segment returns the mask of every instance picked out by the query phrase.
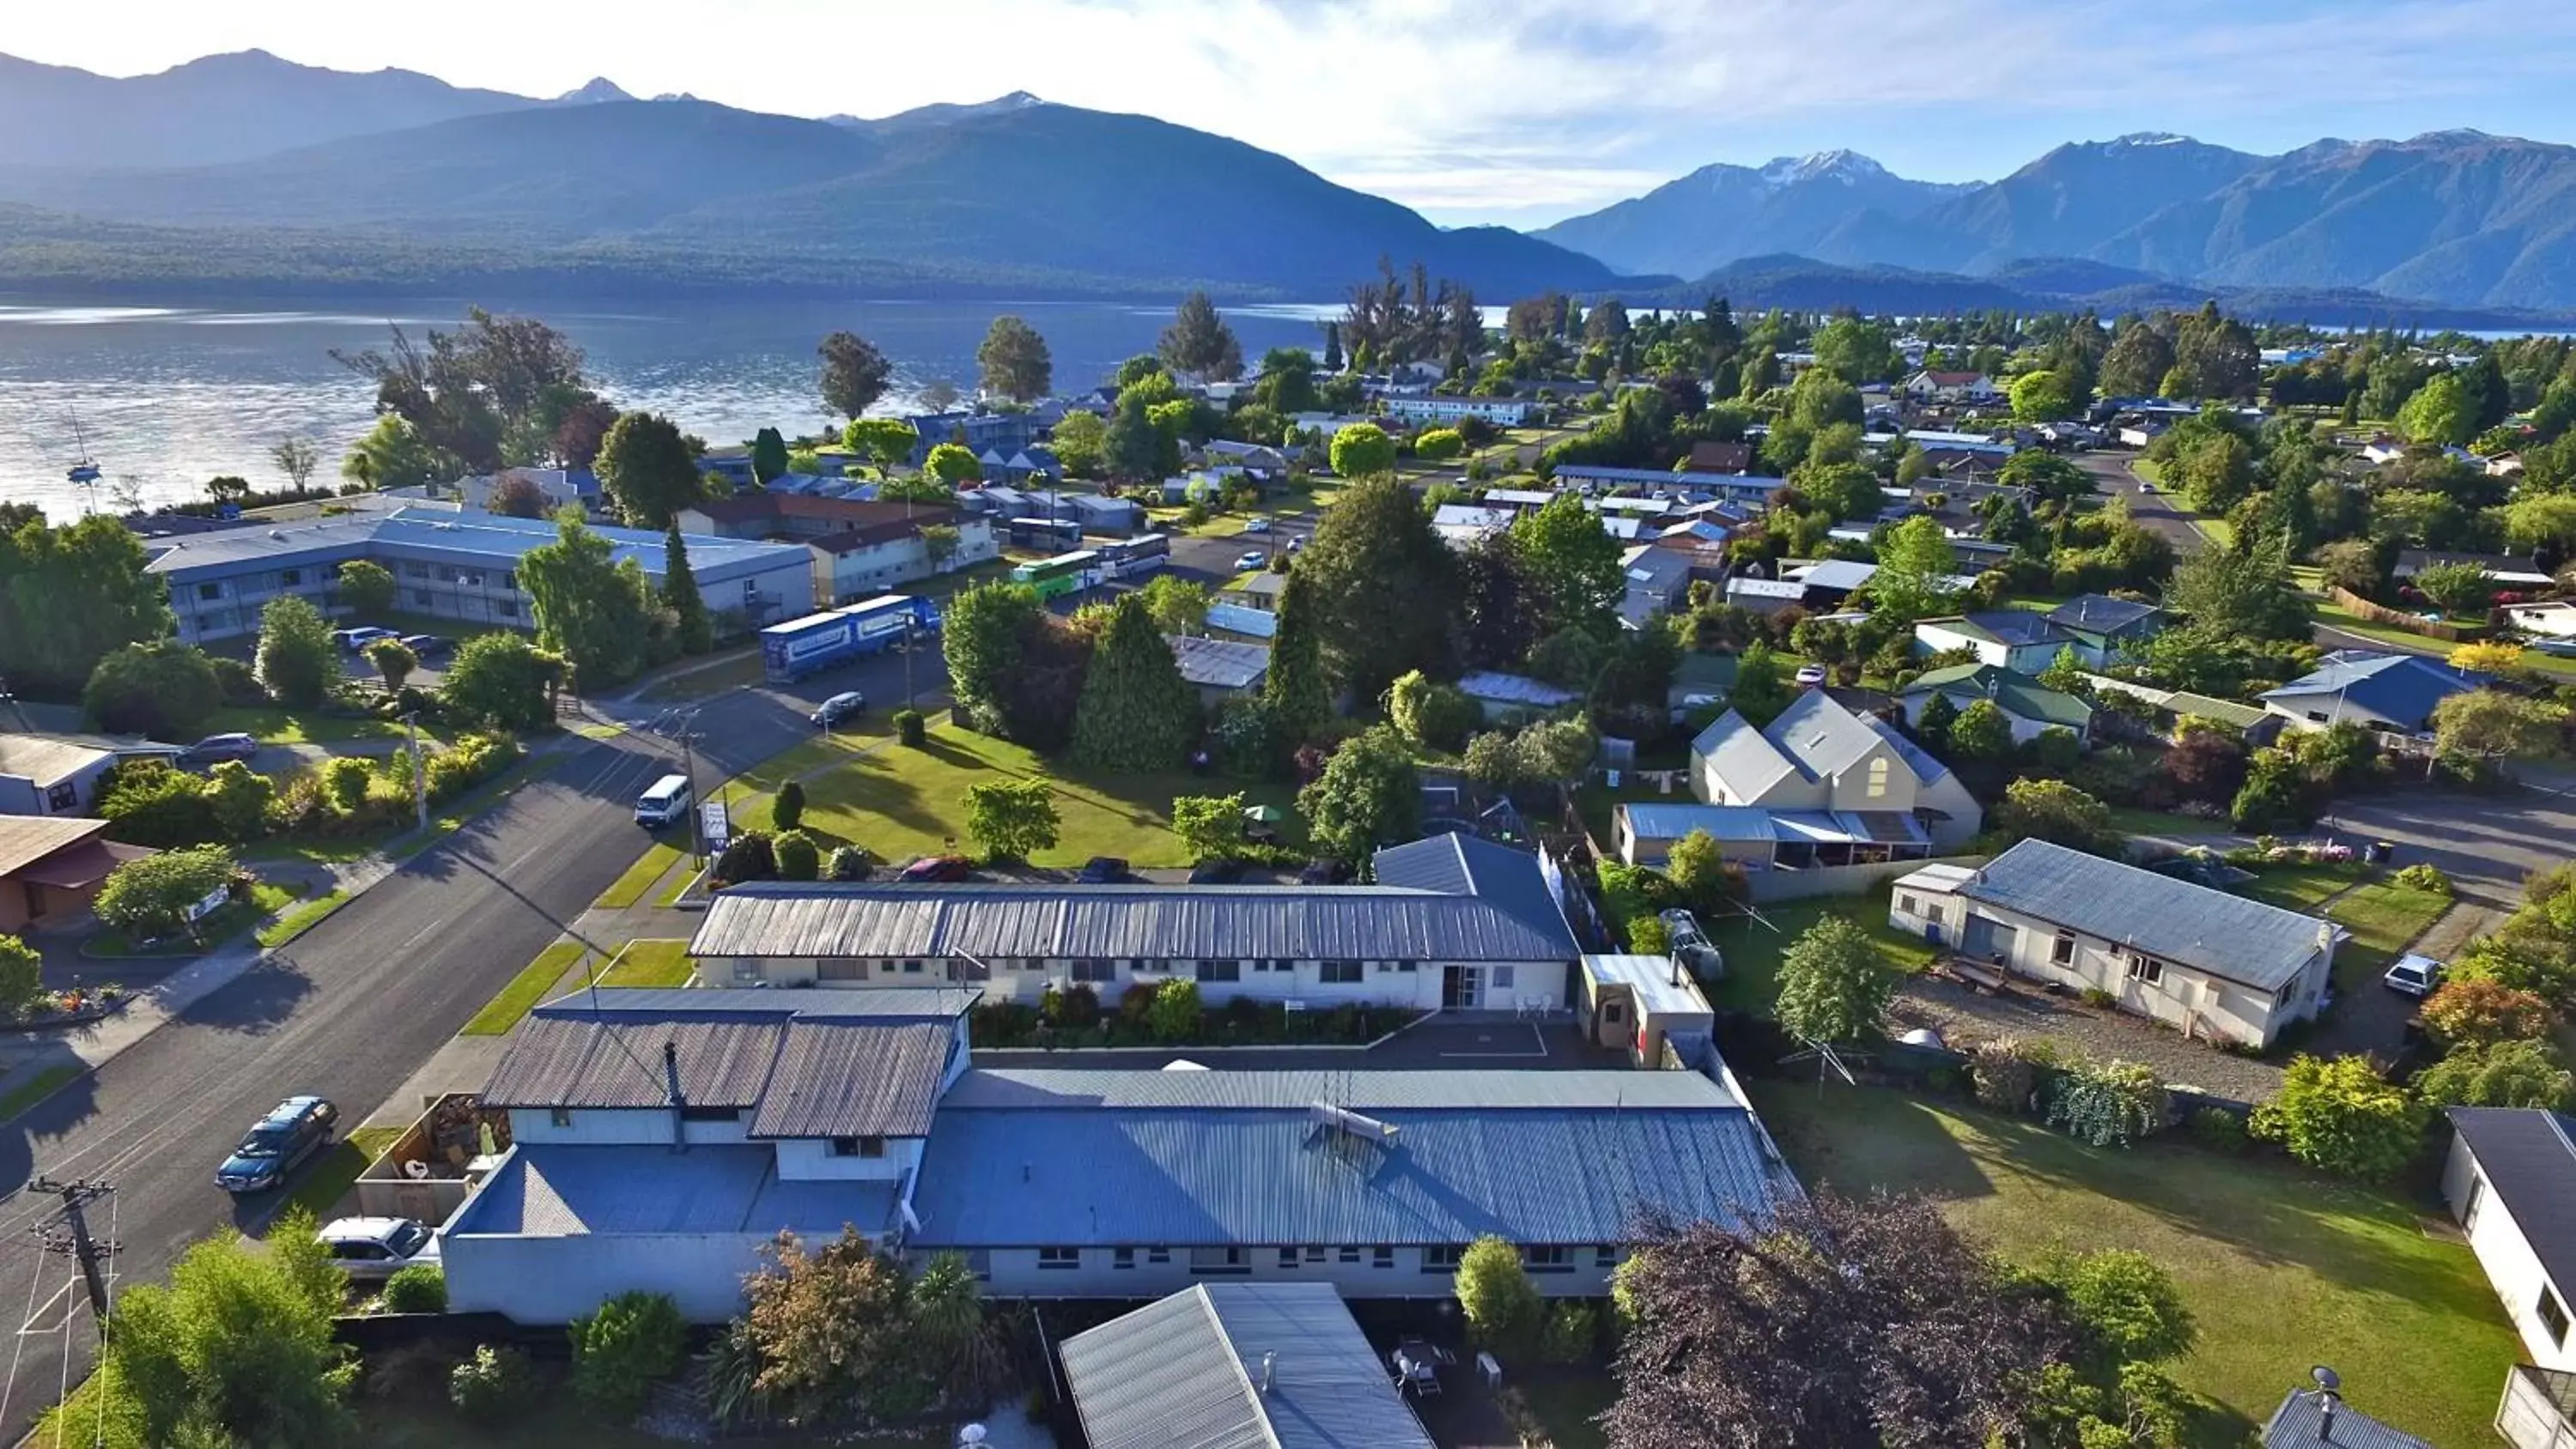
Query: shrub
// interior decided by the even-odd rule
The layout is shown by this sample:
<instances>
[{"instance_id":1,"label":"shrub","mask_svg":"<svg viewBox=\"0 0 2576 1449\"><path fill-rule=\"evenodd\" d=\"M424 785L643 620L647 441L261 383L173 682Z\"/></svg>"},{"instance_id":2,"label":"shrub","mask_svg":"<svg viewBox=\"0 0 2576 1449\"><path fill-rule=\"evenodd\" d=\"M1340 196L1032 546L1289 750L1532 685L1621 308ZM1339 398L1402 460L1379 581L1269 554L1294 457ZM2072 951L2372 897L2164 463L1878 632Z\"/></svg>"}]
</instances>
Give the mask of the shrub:
<instances>
[{"instance_id":1,"label":"shrub","mask_svg":"<svg viewBox=\"0 0 2576 1449\"><path fill-rule=\"evenodd\" d=\"M477 1425L489 1427L506 1421L533 1400L538 1385L527 1355L513 1346L479 1345L472 1357L456 1365L449 1376L448 1399L460 1416Z\"/></svg>"},{"instance_id":2,"label":"shrub","mask_svg":"<svg viewBox=\"0 0 2576 1449\"><path fill-rule=\"evenodd\" d=\"M805 790L799 781L791 779L783 783L771 803L770 818L773 830L782 833L795 831L799 828L806 803Z\"/></svg>"},{"instance_id":3,"label":"shrub","mask_svg":"<svg viewBox=\"0 0 2576 1449\"><path fill-rule=\"evenodd\" d=\"M247 661L218 656L209 660L219 689L221 701L224 705L253 708L264 706L271 702L266 690L259 684L256 673Z\"/></svg>"},{"instance_id":4,"label":"shrub","mask_svg":"<svg viewBox=\"0 0 2576 1449\"><path fill-rule=\"evenodd\" d=\"M1549 1363L1563 1365L1582 1365L1594 1356L1599 1341L1600 1317L1597 1307L1590 1303L1571 1300L1560 1300L1547 1307L1540 1345L1540 1358Z\"/></svg>"},{"instance_id":5,"label":"shrub","mask_svg":"<svg viewBox=\"0 0 2576 1449\"><path fill-rule=\"evenodd\" d=\"M1196 981L1172 978L1154 988L1147 1017L1147 1025L1157 1040L1169 1043L1185 1042L1202 1032L1204 1013Z\"/></svg>"},{"instance_id":6,"label":"shrub","mask_svg":"<svg viewBox=\"0 0 2576 1449\"><path fill-rule=\"evenodd\" d=\"M2037 1066L2020 1043L2010 1039L2000 1039L1980 1044L1973 1053L1969 1068L1976 1101L1991 1109L2019 1113L2028 1111L2037 1084Z\"/></svg>"},{"instance_id":7,"label":"shrub","mask_svg":"<svg viewBox=\"0 0 2576 1449\"><path fill-rule=\"evenodd\" d=\"M2397 870L2393 878L2397 884L2411 888L2435 893L2447 898L2455 895L2456 889L2449 877L2436 866L2429 863L2419 863Z\"/></svg>"},{"instance_id":8,"label":"shrub","mask_svg":"<svg viewBox=\"0 0 2576 1449\"><path fill-rule=\"evenodd\" d=\"M2492 980L2463 979L2444 982L2426 1001L2421 1011L2426 1027L2446 1048L2461 1045L2484 1046L2506 1041L2538 1039L2549 1035L2555 1024L2555 1014L2546 1000L2534 992L2516 989Z\"/></svg>"},{"instance_id":9,"label":"shrub","mask_svg":"<svg viewBox=\"0 0 2576 1449\"><path fill-rule=\"evenodd\" d=\"M2235 1113L2219 1107L2207 1106L2193 1111L2187 1119L2188 1130L2195 1141L2211 1150L2233 1154L2245 1152L2251 1144L2251 1138L2245 1120Z\"/></svg>"},{"instance_id":10,"label":"shrub","mask_svg":"<svg viewBox=\"0 0 2576 1449\"><path fill-rule=\"evenodd\" d=\"M2153 1069L2142 1064L2117 1061L2100 1065L2085 1063L2065 1070L2053 1081L2047 1093L2047 1125L2094 1146L2127 1146L2162 1129L2170 1115L2169 1100Z\"/></svg>"},{"instance_id":11,"label":"shrub","mask_svg":"<svg viewBox=\"0 0 2576 1449\"><path fill-rule=\"evenodd\" d=\"M2403 1088L2384 1080L2370 1061L2357 1055L2325 1059L2301 1054L2288 1067L2280 1094L2257 1108L2250 1127L2254 1137L2283 1144L2295 1158L2321 1170L2365 1181L2385 1180L2403 1169L2421 1147L2427 1110Z\"/></svg>"},{"instance_id":12,"label":"shrub","mask_svg":"<svg viewBox=\"0 0 2576 1449\"><path fill-rule=\"evenodd\" d=\"M1089 984L1076 982L1061 990L1050 988L1041 1001L1041 1015L1050 1023L1059 1028L1083 1028L1095 1024L1099 1016L1099 1002L1096 990Z\"/></svg>"},{"instance_id":13,"label":"shrub","mask_svg":"<svg viewBox=\"0 0 2576 1449\"><path fill-rule=\"evenodd\" d=\"M790 829L774 836L770 842L777 878L786 881L813 881L819 877L821 866L820 850L816 842L802 831Z\"/></svg>"},{"instance_id":14,"label":"shrub","mask_svg":"<svg viewBox=\"0 0 2576 1449\"><path fill-rule=\"evenodd\" d=\"M191 846L220 839L226 834L205 780L157 760L135 760L111 769L97 801L99 814L110 822L115 840L163 849Z\"/></svg>"},{"instance_id":15,"label":"shrub","mask_svg":"<svg viewBox=\"0 0 2576 1449\"><path fill-rule=\"evenodd\" d=\"M671 1373L680 1363L686 1328L671 1297L632 1290L609 1300L593 1313L575 1321L568 1327L573 1351L572 1388L587 1404L624 1422L641 1410L653 1384Z\"/></svg>"},{"instance_id":16,"label":"shrub","mask_svg":"<svg viewBox=\"0 0 2576 1449\"><path fill-rule=\"evenodd\" d=\"M892 720L898 742L903 745L917 747L922 746L926 738L926 729L923 715L919 711L907 708L894 713Z\"/></svg>"},{"instance_id":17,"label":"shrub","mask_svg":"<svg viewBox=\"0 0 2576 1449\"><path fill-rule=\"evenodd\" d=\"M1639 915L1628 922L1626 932L1630 951L1644 955L1667 955L1670 949L1669 930L1659 916Z\"/></svg>"},{"instance_id":18,"label":"shrub","mask_svg":"<svg viewBox=\"0 0 2576 1449\"><path fill-rule=\"evenodd\" d=\"M98 727L113 733L151 734L182 739L197 732L222 701L222 686L210 661L200 650L171 641L126 645L102 658L91 674L83 691L84 709Z\"/></svg>"},{"instance_id":19,"label":"shrub","mask_svg":"<svg viewBox=\"0 0 2576 1449\"><path fill-rule=\"evenodd\" d=\"M842 882L863 881L871 875L865 851L853 845L842 845L834 848L828 856L825 872L830 880Z\"/></svg>"},{"instance_id":20,"label":"shrub","mask_svg":"<svg viewBox=\"0 0 2576 1449\"><path fill-rule=\"evenodd\" d=\"M326 760L319 773L322 791L333 808L343 814L355 813L364 806L374 771L370 762L364 758L341 756Z\"/></svg>"},{"instance_id":21,"label":"shrub","mask_svg":"<svg viewBox=\"0 0 2576 1449\"><path fill-rule=\"evenodd\" d=\"M413 1314L445 1313L447 1306L447 1292L441 1268L432 1264L413 1264L397 1271L386 1280L382 1296L385 1310L390 1313Z\"/></svg>"},{"instance_id":22,"label":"shrub","mask_svg":"<svg viewBox=\"0 0 2576 1449\"><path fill-rule=\"evenodd\" d=\"M751 831L734 836L718 856L711 872L713 883L721 885L778 878L777 864L771 840L765 833Z\"/></svg>"},{"instance_id":23,"label":"shrub","mask_svg":"<svg viewBox=\"0 0 2576 1449\"><path fill-rule=\"evenodd\" d=\"M2081 998L2087 1006L2105 1010L2116 1009L2118 1002L2116 995L2105 989L2094 987L2087 987L2082 990Z\"/></svg>"},{"instance_id":24,"label":"shrub","mask_svg":"<svg viewBox=\"0 0 2576 1449\"><path fill-rule=\"evenodd\" d=\"M1513 1356L1527 1348L1544 1329L1545 1302L1525 1272L1518 1249L1500 1237L1489 1235L1477 1239L1462 1255L1455 1276L1454 1289L1471 1341Z\"/></svg>"}]
</instances>

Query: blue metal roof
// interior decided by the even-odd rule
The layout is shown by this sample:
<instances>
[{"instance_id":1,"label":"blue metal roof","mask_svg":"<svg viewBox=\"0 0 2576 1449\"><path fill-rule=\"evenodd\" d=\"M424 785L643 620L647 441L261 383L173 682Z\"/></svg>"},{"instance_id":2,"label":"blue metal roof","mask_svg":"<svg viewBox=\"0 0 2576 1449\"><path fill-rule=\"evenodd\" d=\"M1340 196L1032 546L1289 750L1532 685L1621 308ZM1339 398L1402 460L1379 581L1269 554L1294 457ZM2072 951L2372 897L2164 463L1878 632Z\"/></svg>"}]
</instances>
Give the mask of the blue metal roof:
<instances>
[{"instance_id":1,"label":"blue metal roof","mask_svg":"<svg viewBox=\"0 0 2576 1449\"><path fill-rule=\"evenodd\" d=\"M230 530L177 540L146 567L177 585L255 570L363 557L426 562L495 569L511 569L529 550L557 540L559 527L552 519L522 519L493 514L405 508L386 514ZM700 535L684 538L693 572L703 585L788 567L810 567L804 546ZM613 561L636 560L650 576L659 577L665 566L663 533L592 524L590 531L611 544Z\"/></svg>"},{"instance_id":2,"label":"blue metal roof","mask_svg":"<svg viewBox=\"0 0 2576 1449\"><path fill-rule=\"evenodd\" d=\"M1572 937L1560 906L1534 854L1462 833L1451 832L1377 851L1372 867L1379 886L1474 897L1496 906L1550 937L1562 934L1570 945Z\"/></svg>"},{"instance_id":3,"label":"blue metal roof","mask_svg":"<svg viewBox=\"0 0 2576 1449\"><path fill-rule=\"evenodd\" d=\"M1616 1243L1630 1238L1641 1210L1728 1222L1765 1211L1788 1180L1749 1116L1717 1083L1696 1073L1365 1073L1334 1087L1333 1074L1021 1072L989 1089L970 1071L940 1108L915 1193L920 1247L1464 1244L1491 1233L1521 1244ZM1300 1100L1327 1100L1395 1127L1392 1140L1363 1139L1316 1124ZM1102 1100L1101 1078L1147 1078L1173 1105ZM1263 1104L1238 1100L1271 1076L1291 1077ZM1439 1090L1478 1105L1408 1106L1404 1100L1439 1099ZM1053 1108L1050 1077L1073 1078Z\"/></svg>"},{"instance_id":4,"label":"blue metal roof","mask_svg":"<svg viewBox=\"0 0 2576 1449\"><path fill-rule=\"evenodd\" d=\"M2320 919L2041 840L2029 838L1974 872L1957 893L2262 990L2276 990L2290 982L2321 946L2321 932L2336 929Z\"/></svg>"},{"instance_id":5,"label":"blue metal roof","mask_svg":"<svg viewBox=\"0 0 2576 1449\"><path fill-rule=\"evenodd\" d=\"M2330 694L2366 713L2416 730L2427 726L2434 707L2448 696L2492 683L2491 676L2454 667L2421 655L2344 649L2324 655L2318 670L2258 696L2266 701L2304 699Z\"/></svg>"}]
</instances>

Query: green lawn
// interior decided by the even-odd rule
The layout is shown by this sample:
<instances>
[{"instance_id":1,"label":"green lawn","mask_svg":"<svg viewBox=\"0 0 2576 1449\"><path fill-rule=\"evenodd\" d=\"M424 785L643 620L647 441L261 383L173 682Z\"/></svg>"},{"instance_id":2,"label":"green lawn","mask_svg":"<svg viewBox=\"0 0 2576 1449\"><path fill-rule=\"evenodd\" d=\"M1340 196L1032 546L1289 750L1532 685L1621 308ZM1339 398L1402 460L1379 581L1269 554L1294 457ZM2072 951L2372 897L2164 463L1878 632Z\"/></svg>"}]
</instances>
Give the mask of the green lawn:
<instances>
[{"instance_id":1,"label":"green lawn","mask_svg":"<svg viewBox=\"0 0 2576 1449\"><path fill-rule=\"evenodd\" d=\"M2453 900L2437 892L2407 887L2387 878L2365 882L2327 906L2327 916L2352 932L2352 939L2337 950L2335 962L2338 989L2349 992L2373 984L2404 948L2445 913Z\"/></svg>"},{"instance_id":2,"label":"green lawn","mask_svg":"<svg viewBox=\"0 0 2576 1449\"><path fill-rule=\"evenodd\" d=\"M253 885L249 899L226 904L199 922L197 937L180 936L145 946L132 942L116 927L103 928L83 943L82 954L103 957L182 957L199 955L226 944L255 923L287 907L306 891L302 882L280 884L263 881Z\"/></svg>"},{"instance_id":3,"label":"green lawn","mask_svg":"<svg viewBox=\"0 0 2576 1449\"><path fill-rule=\"evenodd\" d=\"M407 730L401 722L368 716L347 716L316 711L293 712L280 708L227 707L217 711L201 728L201 734L247 733L266 745L314 744L405 737Z\"/></svg>"},{"instance_id":4,"label":"green lawn","mask_svg":"<svg viewBox=\"0 0 2576 1449\"><path fill-rule=\"evenodd\" d=\"M621 908L635 905L662 876L687 853L678 846L656 841L593 903L598 907Z\"/></svg>"},{"instance_id":5,"label":"green lawn","mask_svg":"<svg viewBox=\"0 0 2576 1449\"><path fill-rule=\"evenodd\" d=\"M2259 871L2256 879L2237 888L2237 893L2291 910L2314 914L2326 900L2370 877L2370 867L2357 862L2309 866L2282 866Z\"/></svg>"},{"instance_id":6,"label":"green lawn","mask_svg":"<svg viewBox=\"0 0 2576 1449\"><path fill-rule=\"evenodd\" d=\"M1094 856L1116 856L1141 867L1190 865L1189 855L1169 830L1170 801L1178 795L1244 793L1248 804L1268 804L1290 809L1281 833L1292 845L1303 839L1303 824L1293 812L1293 792L1284 786L1174 773L1107 775L1054 765L1015 745L945 725L931 730L921 749L892 745L863 754L848 754L805 782L804 829L831 844L854 843L891 863L948 849L973 850L965 829L964 795L971 786L993 780L1037 779L1053 788L1061 824L1058 846L1036 854L1034 865L1077 865ZM745 828L768 826L769 800L764 793L736 800L732 817ZM772 761L755 773L771 781L803 771L792 768L810 744Z\"/></svg>"},{"instance_id":7,"label":"green lawn","mask_svg":"<svg viewBox=\"0 0 2576 1449\"><path fill-rule=\"evenodd\" d=\"M1541 1376L1521 1379L1518 1386L1535 1417L1547 1428L1554 1449L1603 1449L1607 1437L1594 1419L1611 1407L1616 1395L1616 1381L1607 1370L1589 1373L1550 1369Z\"/></svg>"},{"instance_id":8,"label":"green lawn","mask_svg":"<svg viewBox=\"0 0 2576 1449\"><path fill-rule=\"evenodd\" d=\"M765 681L765 662L755 647L737 657L691 667L663 678L637 692L634 699L644 703L669 703L705 699L741 688L759 685Z\"/></svg>"},{"instance_id":9,"label":"green lawn","mask_svg":"<svg viewBox=\"0 0 2576 1449\"><path fill-rule=\"evenodd\" d=\"M394 1143L406 1128L391 1126L361 1126L350 1131L310 1168L288 1196L286 1207L300 1207L326 1221L367 1165Z\"/></svg>"},{"instance_id":10,"label":"green lawn","mask_svg":"<svg viewBox=\"0 0 2576 1449\"><path fill-rule=\"evenodd\" d=\"M2121 1246L2147 1253L2175 1275L2200 1326L2199 1348L2175 1367L2181 1384L2215 1403L2194 1422L2191 1443L2211 1449L2236 1449L2316 1363L2334 1366L2354 1407L2442 1446L2491 1443L2494 1404L2519 1348L2476 1261L2464 1246L2426 1235L2417 1218L2440 1210L2323 1178L2285 1164L2220 1156L2177 1143L2126 1150L2088 1148L2031 1123L1879 1090L1763 1084L1757 1104L1803 1182L1849 1190L1922 1190L1948 1200L1951 1219L2011 1258Z\"/></svg>"},{"instance_id":11,"label":"green lawn","mask_svg":"<svg viewBox=\"0 0 2576 1449\"><path fill-rule=\"evenodd\" d=\"M1892 886L1861 895L1828 897L1760 907L1763 915L1777 931L1744 916L1705 925L1723 957L1726 975L1708 994L1718 1010L1742 1010L1768 1015L1777 993L1776 979L1783 950L1805 931L1828 916L1842 916L1860 925L1877 945L1883 958L1902 972L1917 973L1929 966L1937 951L1930 942L1894 929L1887 923Z\"/></svg>"},{"instance_id":12,"label":"green lawn","mask_svg":"<svg viewBox=\"0 0 2576 1449\"><path fill-rule=\"evenodd\" d=\"M687 983L695 965L687 953L687 940L635 940L622 947L599 978L599 985L614 987L678 987Z\"/></svg>"},{"instance_id":13,"label":"green lawn","mask_svg":"<svg viewBox=\"0 0 2576 1449\"><path fill-rule=\"evenodd\" d=\"M554 985L579 966L588 953L586 945L577 941L559 941L549 945L460 1030L460 1035L496 1036L505 1034L534 1006L553 994Z\"/></svg>"},{"instance_id":14,"label":"green lawn","mask_svg":"<svg viewBox=\"0 0 2576 1449\"><path fill-rule=\"evenodd\" d=\"M9 1085L5 1092L0 1092L0 1122L12 1119L82 1074L80 1067L65 1062L45 1067Z\"/></svg>"},{"instance_id":15,"label":"green lawn","mask_svg":"<svg viewBox=\"0 0 2576 1449\"><path fill-rule=\"evenodd\" d=\"M334 890L320 897L285 910L256 933L257 942L265 949L274 949L290 942L319 923L347 903L352 898L344 891Z\"/></svg>"}]
</instances>

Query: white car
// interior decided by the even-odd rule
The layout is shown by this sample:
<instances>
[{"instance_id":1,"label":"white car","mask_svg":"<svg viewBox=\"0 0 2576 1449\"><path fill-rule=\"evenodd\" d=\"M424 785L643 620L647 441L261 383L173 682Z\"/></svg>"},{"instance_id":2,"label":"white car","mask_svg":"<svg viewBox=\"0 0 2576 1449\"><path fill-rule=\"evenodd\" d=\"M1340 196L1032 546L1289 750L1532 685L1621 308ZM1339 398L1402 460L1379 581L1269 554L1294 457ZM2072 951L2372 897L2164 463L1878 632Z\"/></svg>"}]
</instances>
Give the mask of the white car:
<instances>
[{"instance_id":1,"label":"white car","mask_svg":"<svg viewBox=\"0 0 2576 1449\"><path fill-rule=\"evenodd\" d=\"M335 1220L320 1230L316 1237L330 1248L333 1262L355 1280L382 1280L403 1268L417 1264L438 1265L441 1253L434 1232L415 1219L384 1217L354 1217Z\"/></svg>"},{"instance_id":2,"label":"white car","mask_svg":"<svg viewBox=\"0 0 2576 1449\"><path fill-rule=\"evenodd\" d=\"M1827 672L1824 666L1816 664L1802 665L1795 673L1795 684L1802 688L1818 687L1826 682Z\"/></svg>"},{"instance_id":3,"label":"white car","mask_svg":"<svg viewBox=\"0 0 2576 1449\"><path fill-rule=\"evenodd\" d=\"M2446 968L2444 963L2420 954L2410 953L2403 956L2384 973L2383 982L2390 989L2410 997L2421 998L2427 996L2439 985Z\"/></svg>"},{"instance_id":4,"label":"white car","mask_svg":"<svg viewBox=\"0 0 2576 1449\"><path fill-rule=\"evenodd\" d=\"M1249 519L1244 523L1241 532L1251 534L1269 533L1272 527L1272 520L1267 517L1257 516Z\"/></svg>"},{"instance_id":5,"label":"white car","mask_svg":"<svg viewBox=\"0 0 2576 1449\"><path fill-rule=\"evenodd\" d=\"M1248 551L1238 556L1234 564L1237 571L1254 571L1264 569L1267 564L1267 555L1258 551Z\"/></svg>"}]
</instances>

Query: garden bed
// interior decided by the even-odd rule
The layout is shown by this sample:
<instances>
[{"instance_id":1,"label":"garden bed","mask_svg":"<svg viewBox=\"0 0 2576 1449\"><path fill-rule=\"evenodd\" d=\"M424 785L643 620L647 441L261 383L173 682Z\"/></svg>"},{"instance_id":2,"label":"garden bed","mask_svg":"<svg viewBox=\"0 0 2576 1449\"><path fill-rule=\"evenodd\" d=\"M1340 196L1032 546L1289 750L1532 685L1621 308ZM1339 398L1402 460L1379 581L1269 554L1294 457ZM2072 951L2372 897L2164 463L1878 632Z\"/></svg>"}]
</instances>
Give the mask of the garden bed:
<instances>
[{"instance_id":1,"label":"garden bed","mask_svg":"<svg viewBox=\"0 0 2576 1449\"><path fill-rule=\"evenodd\" d=\"M24 1016L0 1026L0 1031L24 1034L33 1034L79 1027L97 1022L124 1010L131 1004L134 995L119 985L107 985L66 992L45 992L39 1005Z\"/></svg>"}]
</instances>

